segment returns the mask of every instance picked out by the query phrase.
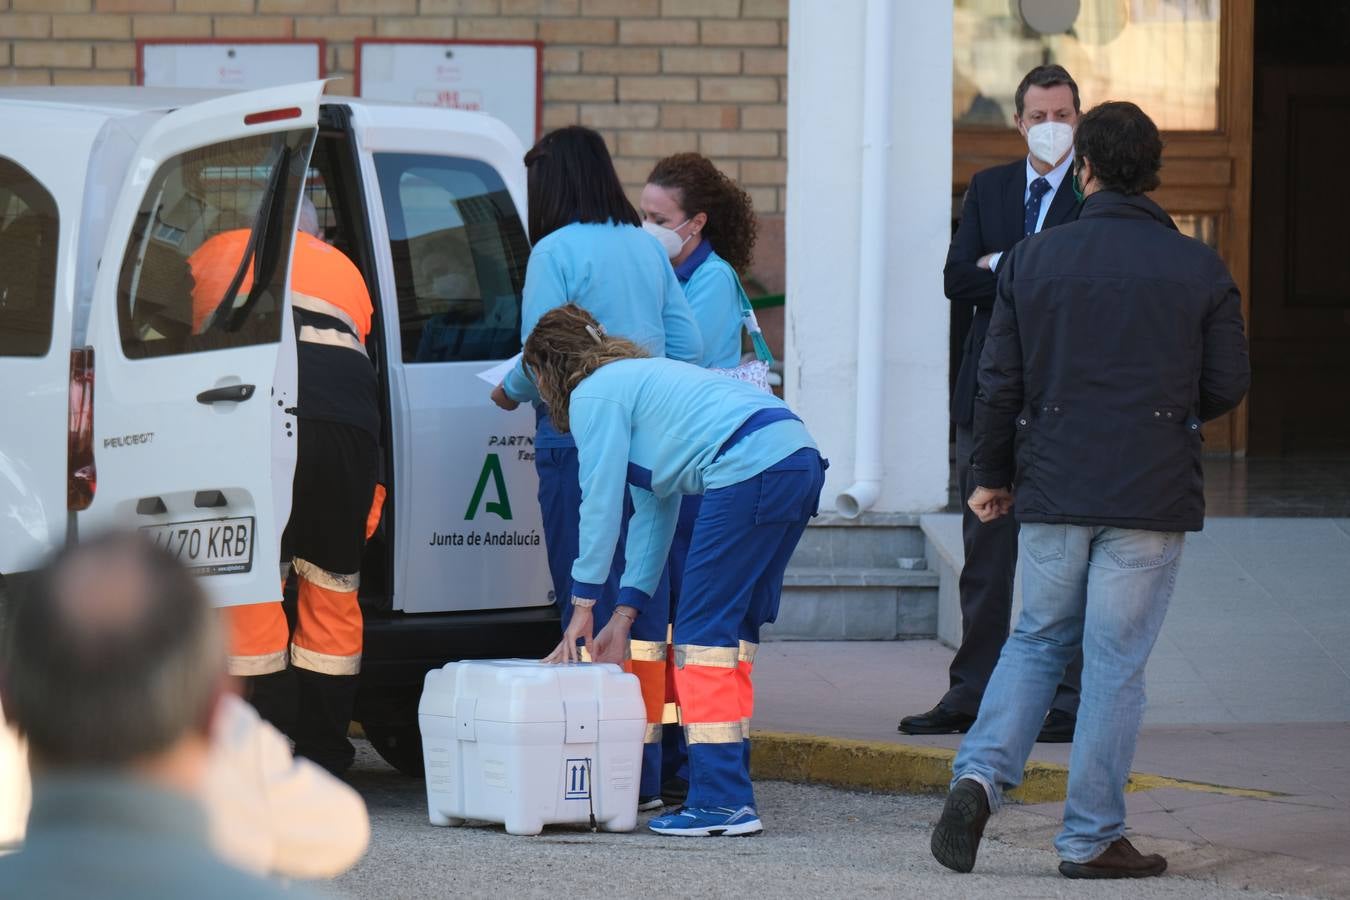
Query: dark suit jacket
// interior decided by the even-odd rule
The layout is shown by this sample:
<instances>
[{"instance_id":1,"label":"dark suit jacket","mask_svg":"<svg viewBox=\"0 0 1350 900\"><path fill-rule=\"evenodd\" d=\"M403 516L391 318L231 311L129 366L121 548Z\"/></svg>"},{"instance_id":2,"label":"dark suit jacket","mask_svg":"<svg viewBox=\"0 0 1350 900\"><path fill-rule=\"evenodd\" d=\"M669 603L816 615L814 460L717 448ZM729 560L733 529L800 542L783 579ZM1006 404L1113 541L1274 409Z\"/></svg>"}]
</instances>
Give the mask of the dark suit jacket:
<instances>
[{"instance_id":1,"label":"dark suit jacket","mask_svg":"<svg viewBox=\"0 0 1350 900\"><path fill-rule=\"evenodd\" d=\"M978 368L994 304L998 275L977 265L978 259L988 253L1009 250L1023 238L1025 193L1027 188L1026 157L1014 162L981 171L973 177L964 199L960 223L951 244L944 271L945 295L954 303L970 304L975 307L972 323L964 343L962 359L953 394L951 414L956 425L969 427L973 420ZM1072 174L1068 174L1053 197L1042 230L1076 219L1080 206L1072 190Z\"/></svg>"}]
</instances>

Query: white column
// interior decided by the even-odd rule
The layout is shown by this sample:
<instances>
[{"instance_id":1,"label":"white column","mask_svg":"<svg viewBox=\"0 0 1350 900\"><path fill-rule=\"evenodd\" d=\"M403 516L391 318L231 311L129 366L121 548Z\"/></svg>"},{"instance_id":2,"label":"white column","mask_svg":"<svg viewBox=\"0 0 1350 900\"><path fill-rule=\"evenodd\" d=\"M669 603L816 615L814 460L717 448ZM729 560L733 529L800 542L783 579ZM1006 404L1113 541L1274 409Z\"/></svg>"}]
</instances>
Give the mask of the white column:
<instances>
[{"instance_id":1,"label":"white column","mask_svg":"<svg viewBox=\"0 0 1350 900\"><path fill-rule=\"evenodd\" d=\"M855 482L860 291L865 282L859 267L865 185L863 179L865 0L792 0L790 11L788 102L786 394L831 461L821 511L834 510L837 495ZM891 31L891 127L886 228L889 253L884 263L882 398L882 486L872 512L919 512L941 508L947 502L948 352L949 303L943 295L942 269L950 237L952 129L952 0L896 3Z\"/></svg>"}]
</instances>

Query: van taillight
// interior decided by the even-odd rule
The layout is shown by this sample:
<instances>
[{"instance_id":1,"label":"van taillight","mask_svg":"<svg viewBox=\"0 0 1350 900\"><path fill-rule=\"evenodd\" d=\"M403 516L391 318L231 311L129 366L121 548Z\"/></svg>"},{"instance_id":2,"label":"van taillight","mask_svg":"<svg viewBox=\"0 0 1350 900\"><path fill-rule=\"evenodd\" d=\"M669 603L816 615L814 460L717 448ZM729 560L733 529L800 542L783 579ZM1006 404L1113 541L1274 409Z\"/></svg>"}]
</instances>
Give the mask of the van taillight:
<instances>
[{"instance_id":1,"label":"van taillight","mask_svg":"<svg viewBox=\"0 0 1350 900\"><path fill-rule=\"evenodd\" d=\"M69 397L68 460L68 508L73 511L84 510L92 503L96 488L96 470L94 458L93 414L94 410L94 351L91 346L71 350Z\"/></svg>"},{"instance_id":2,"label":"van taillight","mask_svg":"<svg viewBox=\"0 0 1350 900\"><path fill-rule=\"evenodd\" d=\"M247 114L244 118L244 125L250 125L260 124L300 117L303 113L299 107L290 107Z\"/></svg>"}]
</instances>

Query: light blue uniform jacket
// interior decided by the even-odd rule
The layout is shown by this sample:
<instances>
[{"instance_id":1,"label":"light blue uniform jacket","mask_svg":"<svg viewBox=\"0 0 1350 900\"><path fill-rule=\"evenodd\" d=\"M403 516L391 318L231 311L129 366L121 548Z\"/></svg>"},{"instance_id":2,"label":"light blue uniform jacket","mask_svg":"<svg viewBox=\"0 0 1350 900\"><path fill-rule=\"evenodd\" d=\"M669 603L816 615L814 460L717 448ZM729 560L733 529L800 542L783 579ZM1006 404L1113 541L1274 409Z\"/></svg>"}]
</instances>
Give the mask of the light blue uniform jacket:
<instances>
[{"instance_id":1,"label":"light blue uniform jacket","mask_svg":"<svg viewBox=\"0 0 1350 900\"><path fill-rule=\"evenodd\" d=\"M574 597L598 598L610 568L619 536L625 490L631 484L634 512L628 526L625 567L619 603L640 608L658 584L677 522L681 497L733 485L756 475L800 449L817 446L801 421L786 417L742 436L730 449L718 456L725 442L756 412L776 410L791 416L784 402L749 384L690 365L663 359L622 360L603 366L576 387L570 401L570 424L577 446L582 494L579 556L572 569Z\"/></svg>"},{"instance_id":2,"label":"light blue uniform jacket","mask_svg":"<svg viewBox=\"0 0 1350 900\"><path fill-rule=\"evenodd\" d=\"M697 363L703 358L702 342L697 325L661 244L641 229L630 225L572 223L546 236L533 247L526 272L521 323L522 343L545 313L571 301L591 312L609 334L630 339L654 355ZM502 382L507 395L517 401L539 401L538 391L519 363ZM571 446L571 441L541 420L535 446Z\"/></svg>"},{"instance_id":3,"label":"light blue uniform jacket","mask_svg":"<svg viewBox=\"0 0 1350 900\"><path fill-rule=\"evenodd\" d=\"M696 267L686 277L682 277L684 266L675 269L701 334L703 348L702 365L706 367L732 368L740 364L743 326L739 279L733 268L704 242L687 262L698 260ZM700 253L704 247L708 247L707 253Z\"/></svg>"}]
</instances>

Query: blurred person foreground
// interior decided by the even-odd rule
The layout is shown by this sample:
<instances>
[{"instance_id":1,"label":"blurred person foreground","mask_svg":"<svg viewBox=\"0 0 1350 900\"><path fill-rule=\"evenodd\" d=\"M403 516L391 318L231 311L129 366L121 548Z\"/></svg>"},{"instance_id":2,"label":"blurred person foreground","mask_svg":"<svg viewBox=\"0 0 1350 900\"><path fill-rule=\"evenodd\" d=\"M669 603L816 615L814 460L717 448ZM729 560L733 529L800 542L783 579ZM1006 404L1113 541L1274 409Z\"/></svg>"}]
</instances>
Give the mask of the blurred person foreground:
<instances>
[{"instance_id":1,"label":"blurred person foreground","mask_svg":"<svg viewBox=\"0 0 1350 900\"><path fill-rule=\"evenodd\" d=\"M227 687L223 632L196 580L167 554L133 535L107 534L58 552L25 592L10 599L0 665L0 686L6 714L27 741L33 774L33 800L26 841L20 851L0 860L0 897L112 897L185 896L215 898L306 896L224 863L211 848L207 818L200 799L212 751L212 727Z\"/></svg>"}]
</instances>

